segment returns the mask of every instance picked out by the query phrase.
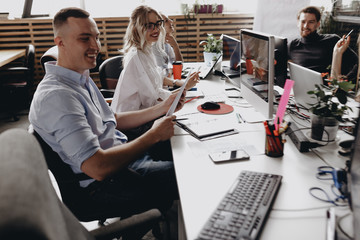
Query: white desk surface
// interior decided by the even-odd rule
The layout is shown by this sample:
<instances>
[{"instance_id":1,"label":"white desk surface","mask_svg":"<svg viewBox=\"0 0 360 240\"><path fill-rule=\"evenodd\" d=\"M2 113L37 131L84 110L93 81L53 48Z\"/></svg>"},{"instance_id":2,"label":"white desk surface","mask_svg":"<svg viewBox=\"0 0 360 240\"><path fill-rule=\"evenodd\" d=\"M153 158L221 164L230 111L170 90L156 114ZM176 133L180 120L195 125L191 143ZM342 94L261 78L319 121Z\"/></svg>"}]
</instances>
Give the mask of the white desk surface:
<instances>
[{"instance_id":1,"label":"white desk surface","mask_svg":"<svg viewBox=\"0 0 360 240\"><path fill-rule=\"evenodd\" d=\"M288 137L284 147L284 157L274 158L264 156L265 138L263 123L238 123L235 113L241 111L241 107L249 107L240 100L229 99L226 103L234 106L234 112L220 116L227 118L229 123L240 130L239 134L201 142L189 135L181 129L177 127L175 136L171 139L174 161L180 197L181 208L179 225L184 224L179 230L179 238L191 240L196 238L204 224L239 174L241 170L250 170L283 175L281 187L268 220L261 235L261 239L308 239L325 239L326 233L326 210L333 205L315 199L308 193L311 187L320 187L326 190L329 194L333 194L330 188L332 181L321 181L316 178L317 167L327 165L314 152L300 153ZM251 156L250 160L220 164L215 164L209 159L207 152L210 146L218 147L223 144L227 145L237 143L244 145L252 145L262 154ZM329 143L324 149L315 150L325 157L327 161L337 167L345 167L345 162L348 158L341 157L338 153L338 142ZM213 75L212 80L203 80L197 85L206 95L221 94L224 88L230 86ZM203 99L197 99L185 104L184 108L175 114L179 117L192 113L197 114L196 107L207 100ZM339 141L353 138L339 130Z\"/></svg>"}]
</instances>

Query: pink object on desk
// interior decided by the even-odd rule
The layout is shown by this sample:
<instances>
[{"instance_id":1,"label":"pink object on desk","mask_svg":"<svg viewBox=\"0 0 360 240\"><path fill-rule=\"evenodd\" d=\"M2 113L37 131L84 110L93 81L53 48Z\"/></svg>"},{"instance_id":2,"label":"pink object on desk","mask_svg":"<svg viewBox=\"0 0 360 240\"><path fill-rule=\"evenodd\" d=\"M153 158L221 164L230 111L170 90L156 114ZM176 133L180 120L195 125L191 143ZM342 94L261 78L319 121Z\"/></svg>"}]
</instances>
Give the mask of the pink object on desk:
<instances>
[{"instance_id":1,"label":"pink object on desk","mask_svg":"<svg viewBox=\"0 0 360 240\"><path fill-rule=\"evenodd\" d=\"M279 128L279 124L281 124L283 119L286 108L289 98L291 90L294 84L294 81L289 79L287 79L284 86L284 91L281 97L279 105L274 122L275 128L278 132Z\"/></svg>"}]
</instances>

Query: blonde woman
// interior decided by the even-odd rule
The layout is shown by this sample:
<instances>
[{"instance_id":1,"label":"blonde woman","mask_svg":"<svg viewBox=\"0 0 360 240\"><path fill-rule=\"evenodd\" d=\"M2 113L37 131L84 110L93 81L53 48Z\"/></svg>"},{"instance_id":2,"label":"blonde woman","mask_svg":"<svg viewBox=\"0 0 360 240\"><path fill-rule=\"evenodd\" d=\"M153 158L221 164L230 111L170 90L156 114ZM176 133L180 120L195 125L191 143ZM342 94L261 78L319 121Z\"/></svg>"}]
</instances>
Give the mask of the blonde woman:
<instances>
[{"instance_id":1,"label":"blonde woman","mask_svg":"<svg viewBox=\"0 0 360 240\"><path fill-rule=\"evenodd\" d=\"M124 68L119 78L115 91L111 107L114 112L132 111L147 108L153 106L166 99L172 93L163 88L164 78L161 68L157 65L153 51L153 46L163 51L165 30L163 26L163 20L158 12L152 8L147 6L139 6L132 12L127 30L125 36L124 52L125 54L123 62ZM193 87L199 80L198 73L194 73L191 77L188 85L186 89Z\"/></svg>"}]
</instances>

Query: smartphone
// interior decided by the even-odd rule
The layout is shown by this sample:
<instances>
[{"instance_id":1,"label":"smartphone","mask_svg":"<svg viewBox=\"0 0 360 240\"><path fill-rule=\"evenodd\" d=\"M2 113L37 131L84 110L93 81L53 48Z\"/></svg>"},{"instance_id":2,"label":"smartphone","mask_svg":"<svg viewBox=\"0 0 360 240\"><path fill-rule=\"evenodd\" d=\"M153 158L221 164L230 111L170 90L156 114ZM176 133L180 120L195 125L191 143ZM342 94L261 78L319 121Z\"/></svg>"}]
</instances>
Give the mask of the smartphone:
<instances>
[{"instance_id":1,"label":"smartphone","mask_svg":"<svg viewBox=\"0 0 360 240\"><path fill-rule=\"evenodd\" d=\"M248 160L250 157L244 150L240 149L238 150L226 151L211 153L210 152L209 156L212 161L216 163L223 162L239 160Z\"/></svg>"}]
</instances>

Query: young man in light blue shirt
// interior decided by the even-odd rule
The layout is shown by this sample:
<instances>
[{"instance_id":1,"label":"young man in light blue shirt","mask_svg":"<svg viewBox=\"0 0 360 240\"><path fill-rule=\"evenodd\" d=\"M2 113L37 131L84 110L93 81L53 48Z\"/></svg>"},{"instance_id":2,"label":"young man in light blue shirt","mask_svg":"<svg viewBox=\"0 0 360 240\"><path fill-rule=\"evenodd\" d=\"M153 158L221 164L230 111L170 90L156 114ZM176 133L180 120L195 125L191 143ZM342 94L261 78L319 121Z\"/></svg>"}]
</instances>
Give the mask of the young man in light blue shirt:
<instances>
[{"instance_id":1,"label":"young man in light blue shirt","mask_svg":"<svg viewBox=\"0 0 360 240\"><path fill-rule=\"evenodd\" d=\"M86 11L76 8L68 8L60 10L55 16L53 24L56 45L58 46L58 61L45 64L46 74L36 90L30 109L29 119L35 130L60 156L64 162L70 165L74 173L85 173L91 178L80 182L81 186L89 190L89 194L100 204L106 204L112 212L121 216L137 213L152 208L162 209L178 197L176 181L172 159L161 159L164 161L154 161L146 152L150 147L159 142L168 140L174 133L175 116L161 118L155 121L151 129L141 136L131 142L127 142L127 137L120 131L133 128L160 117L166 113L175 98L174 94L158 105L144 110L114 114L108 106L94 82L89 76L89 69L96 66L96 57L100 50L99 31L95 22ZM141 175L138 181L121 175L122 170L130 168ZM183 98L178 107L182 108Z\"/></svg>"}]
</instances>

